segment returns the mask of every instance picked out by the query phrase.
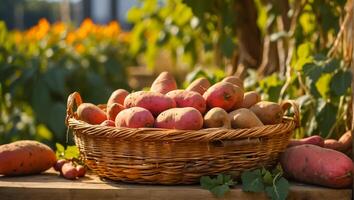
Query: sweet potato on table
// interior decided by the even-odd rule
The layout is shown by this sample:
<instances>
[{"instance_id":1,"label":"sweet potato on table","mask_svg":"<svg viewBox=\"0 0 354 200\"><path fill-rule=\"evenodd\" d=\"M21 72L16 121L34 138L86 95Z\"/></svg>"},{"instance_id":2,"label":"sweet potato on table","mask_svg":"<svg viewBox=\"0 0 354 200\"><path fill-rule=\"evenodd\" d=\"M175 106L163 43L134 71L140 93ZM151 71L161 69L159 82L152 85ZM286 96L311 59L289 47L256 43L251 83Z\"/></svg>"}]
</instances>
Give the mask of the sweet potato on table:
<instances>
[{"instance_id":1,"label":"sweet potato on table","mask_svg":"<svg viewBox=\"0 0 354 200\"><path fill-rule=\"evenodd\" d=\"M296 140L298 139L291 139L288 145L288 147L297 146L305 144L310 144L322 147L324 146L324 140L321 136L315 135L316 136L311 136L306 138L300 139Z\"/></svg>"},{"instance_id":2,"label":"sweet potato on table","mask_svg":"<svg viewBox=\"0 0 354 200\"><path fill-rule=\"evenodd\" d=\"M116 127L121 127L138 128L149 127L153 127L154 123L154 118L150 112L146 109L139 107L131 107L133 108L126 109L122 111L116 116L115 123Z\"/></svg>"},{"instance_id":3,"label":"sweet potato on table","mask_svg":"<svg viewBox=\"0 0 354 200\"><path fill-rule=\"evenodd\" d=\"M206 110L206 102L201 94L198 93L193 91L179 90L174 90L169 92L165 95L173 99L176 103L176 107L182 108L183 107L191 107L195 108L201 112L201 114L204 114Z\"/></svg>"},{"instance_id":4,"label":"sweet potato on table","mask_svg":"<svg viewBox=\"0 0 354 200\"><path fill-rule=\"evenodd\" d=\"M202 128L203 124L203 118L201 114L197 109L191 107L187 107L185 108L174 108L167 110L163 112L156 118L155 125L156 128L177 129L182 130L198 130Z\"/></svg>"},{"instance_id":5,"label":"sweet potato on table","mask_svg":"<svg viewBox=\"0 0 354 200\"><path fill-rule=\"evenodd\" d=\"M10 176L21 175L35 174L40 173L52 167L56 162L56 157L54 151L46 145L36 141L26 140L14 142L13 143L5 144L0 146L0 174L6 175Z\"/></svg>"},{"instance_id":6,"label":"sweet potato on table","mask_svg":"<svg viewBox=\"0 0 354 200\"><path fill-rule=\"evenodd\" d=\"M306 144L287 148L284 153L282 153L280 158L280 162L284 171L286 175L298 181L326 186L334 188L343 188L351 186L353 179L353 163L351 159L344 154L340 152L334 150L328 149L313 145Z\"/></svg>"},{"instance_id":7,"label":"sweet potato on table","mask_svg":"<svg viewBox=\"0 0 354 200\"><path fill-rule=\"evenodd\" d=\"M194 91L200 93L202 95L204 94L207 89L211 86L210 82L206 78L202 77L200 78L199 78L193 81L186 89L186 91Z\"/></svg>"},{"instance_id":8,"label":"sweet potato on table","mask_svg":"<svg viewBox=\"0 0 354 200\"><path fill-rule=\"evenodd\" d=\"M211 108L218 107L222 108L227 111L229 111L233 109L236 104L238 104L242 103L243 97L243 91L240 87L236 86L235 85L228 82L219 82L210 87L203 95L203 96L206 101L208 107Z\"/></svg>"},{"instance_id":9,"label":"sweet potato on table","mask_svg":"<svg viewBox=\"0 0 354 200\"><path fill-rule=\"evenodd\" d=\"M348 151L352 146L352 135L351 131L348 131L342 135L338 140L332 139L326 139L324 142L324 147L326 148L335 150L340 151L344 153Z\"/></svg>"},{"instance_id":10,"label":"sweet potato on table","mask_svg":"<svg viewBox=\"0 0 354 200\"><path fill-rule=\"evenodd\" d=\"M150 91L156 92L164 94L168 93L170 91L175 90L177 89L177 85L173 75L166 71L161 73L160 74L154 81L151 86Z\"/></svg>"},{"instance_id":11,"label":"sweet potato on table","mask_svg":"<svg viewBox=\"0 0 354 200\"><path fill-rule=\"evenodd\" d=\"M176 103L173 99L162 94L157 92L145 91L139 91L130 94L127 96L124 102L124 107L127 108L136 107L140 107L144 108L148 110L155 116L157 116L162 112L168 109L176 107Z\"/></svg>"},{"instance_id":12,"label":"sweet potato on table","mask_svg":"<svg viewBox=\"0 0 354 200\"><path fill-rule=\"evenodd\" d=\"M93 104L89 103L82 103L78 108L77 110L77 114L79 119L86 122L90 124L100 124L107 119L106 113L97 106Z\"/></svg>"}]
</instances>

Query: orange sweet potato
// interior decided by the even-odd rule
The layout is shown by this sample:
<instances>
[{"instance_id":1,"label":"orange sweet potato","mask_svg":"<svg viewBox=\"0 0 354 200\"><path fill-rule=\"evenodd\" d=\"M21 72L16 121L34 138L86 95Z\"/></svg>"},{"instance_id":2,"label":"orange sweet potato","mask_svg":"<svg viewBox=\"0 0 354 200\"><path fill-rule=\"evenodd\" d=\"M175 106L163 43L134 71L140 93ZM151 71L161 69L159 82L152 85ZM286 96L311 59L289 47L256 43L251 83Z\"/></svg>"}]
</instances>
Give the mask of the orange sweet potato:
<instances>
[{"instance_id":1,"label":"orange sweet potato","mask_svg":"<svg viewBox=\"0 0 354 200\"><path fill-rule=\"evenodd\" d=\"M55 154L51 148L46 145L36 141L26 140L14 142L13 143L5 144L0 146L0 174L11 176L22 175L35 174L40 173L52 167L56 162L56 158Z\"/></svg>"},{"instance_id":2,"label":"orange sweet potato","mask_svg":"<svg viewBox=\"0 0 354 200\"><path fill-rule=\"evenodd\" d=\"M153 127L154 123L154 118L151 113L147 109L139 107L131 107L133 108L126 109L122 111L116 116L115 123L116 127L121 127L138 128L149 127Z\"/></svg>"},{"instance_id":3,"label":"orange sweet potato","mask_svg":"<svg viewBox=\"0 0 354 200\"><path fill-rule=\"evenodd\" d=\"M203 124L203 118L201 114L197 109L191 107L187 107L185 108L174 108L167 110L163 112L156 118L155 125L156 128L177 129L182 130L198 130L202 128Z\"/></svg>"},{"instance_id":4,"label":"orange sweet potato","mask_svg":"<svg viewBox=\"0 0 354 200\"><path fill-rule=\"evenodd\" d=\"M351 159L344 154L340 152L330 149L323 148L315 145L306 144L288 148L281 155L280 161L283 169L286 175L298 181L315 184L336 188L343 188L351 186L353 179L353 163Z\"/></svg>"},{"instance_id":5,"label":"orange sweet potato","mask_svg":"<svg viewBox=\"0 0 354 200\"><path fill-rule=\"evenodd\" d=\"M295 140L297 139L291 139L288 145L288 147L297 146L305 144L309 144L316 145L322 147L324 146L324 140L321 136L315 135L313 136L311 136L306 138Z\"/></svg>"},{"instance_id":6,"label":"orange sweet potato","mask_svg":"<svg viewBox=\"0 0 354 200\"><path fill-rule=\"evenodd\" d=\"M227 111L229 111L233 109L236 104L242 103L243 97L244 94L242 89L228 82L219 82L210 87L203 95L203 96L206 101L208 107L211 108L218 107L222 108Z\"/></svg>"},{"instance_id":7,"label":"orange sweet potato","mask_svg":"<svg viewBox=\"0 0 354 200\"><path fill-rule=\"evenodd\" d=\"M107 108L110 105L114 103L117 103L123 105L124 103L124 101L126 97L129 93L129 92L123 89L118 89L114 91L109 98L107 104Z\"/></svg>"},{"instance_id":8,"label":"orange sweet potato","mask_svg":"<svg viewBox=\"0 0 354 200\"><path fill-rule=\"evenodd\" d=\"M186 89L186 91L194 91L200 93L202 95L204 94L207 89L211 86L210 82L206 78L202 77L200 78L199 78L193 81Z\"/></svg>"},{"instance_id":9,"label":"orange sweet potato","mask_svg":"<svg viewBox=\"0 0 354 200\"><path fill-rule=\"evenodd\" d=\"M77 110L77 114L79 119L86 122L90 124L99 124L106 120L107 118L106 113L97 106L93 104L89 103L82 103L78 108Z\"/></svg>"},{"instance_id":10,"label":"orange sweet potato","mask_svg":"<svg viewBox=\"0 0 354 200\"><path fill-rule=\"evenodd\" d=\"M169 92L165 95L173 99L176 103L176 107L180 107L178 108L185 107L191 107L195 108L201 112L202 115L206 110L206 103L202 95L198 93L193 91L179 90L174 90Z\"/></svg>"},{"instance_id":11,"label":"orange sweet potato","mask_svg":"<svg viewBox=\"0 0 354 200\"><path fill-rule=\"evenodd\" d=\"M123 105L116 103L110 103L112 104L107 104L107 112L106 110L107 118L108 120L112 120L114 121L116 117L116 115L120 112L125 109Z\"/></svg>"},{"instance_id":12,"label":"orange sweet potato","mask_svg":"<svg viewBox=\"0 0 354 200\"><path fill-rule=\"evenodd\" d=\"M124 102L124 106L125 108L136 107L140 107L144 108L148 110L155 116L168 109L176 107L176 103L173 99L162 94L157 92L145 91L139 91L130 94L127 96Z\"/></svg>"},{"instance_id":13,"label":"orange sweet potato","mask_svg":"<svg viewBox=\"0 0 354 200\"><path fill-rule=\"evenodd\" d=\"M170 91L175 90L177 89L177 85L175 80L173 76L169 72L165 71L161 73L160 74L154 81L151 86L150 91L156 92L160 93L165 94Z\"/></svg>"},{"instance_id":14,"label":"orange sweet potato","mask_svg":"<svg viewBox=\"0 0 354 200\"><path fill-rule=\"evenodd\" d=\"M239 87L243 90L244 88L243 84L243 80L236 76L227 76L229 77L225 77L222 81L224 82L228 82L233 84Z\"/></svg>"}]
</instances>

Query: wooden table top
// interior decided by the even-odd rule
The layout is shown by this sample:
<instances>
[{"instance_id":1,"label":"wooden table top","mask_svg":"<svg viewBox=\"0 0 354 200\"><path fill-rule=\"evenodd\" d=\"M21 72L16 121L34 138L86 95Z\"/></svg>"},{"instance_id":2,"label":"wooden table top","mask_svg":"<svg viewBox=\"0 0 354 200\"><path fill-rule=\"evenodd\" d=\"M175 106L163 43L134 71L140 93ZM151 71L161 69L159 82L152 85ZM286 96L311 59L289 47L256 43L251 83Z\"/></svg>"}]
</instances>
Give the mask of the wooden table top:
<instances>
[{"instance_id":1,"label":"wooden table top","mask_svg":"<svg viewBox=\"0 0 354 200\"><path fill-rule=\"evenodd\" d=\"M179 186L144 185L120 183L107 180L102 180L98 177L94 175L87 175L79 180L71 181L58 176L56 172L50 170L40 175L16 177L0 177L0 199L3 200L69 200L73 199L94 200L98 200L103 199L107 200L116 199L124 200L137 199L158 200L163 199L171 200L182 199L190 199L203 200L216 199L209 191L202 189L199 185ZM324 200L350 200L353 192L349 189L332 189L295 183L291 183L290 193L288 199L293 200L297 199L306 200L311 200L315 199ZM243 192L240 185L238 185L225 195L224 199L230 199L262 200L267 198L264 193L249 193Z\"/></svg>"}]
</instances>

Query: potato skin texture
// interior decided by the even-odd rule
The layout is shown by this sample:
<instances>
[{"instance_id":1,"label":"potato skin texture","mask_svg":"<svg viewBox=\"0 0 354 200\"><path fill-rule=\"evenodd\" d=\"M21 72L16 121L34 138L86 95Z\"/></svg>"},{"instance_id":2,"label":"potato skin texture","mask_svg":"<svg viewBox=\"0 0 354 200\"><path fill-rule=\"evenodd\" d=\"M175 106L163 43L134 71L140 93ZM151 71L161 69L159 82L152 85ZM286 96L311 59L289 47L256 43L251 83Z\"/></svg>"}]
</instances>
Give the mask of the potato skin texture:
<instances>
[{"instance_id":1,"label":"potato skin texture","mask_svg":"<svg viewBox=\"0 0 354 200\"><path fill-rule=\"evenodd\" d=\"M113 120L105 120L105 121L100 124L100 125L104 126L108 126L115 127L115 121Z\"/></svg>"},{"instance_id":2,"label":"potato skin texture","mask_svg":"<svg viewBox=\"0 0 354 200\"><path fill-rule=\"evenodd\" d=\"M235 105L242 102L243 98L243 90L240 88L230 83L226 82L218 82L209 88L203 95L203 96L206 101L208 107L211 108L218 107L222 108L226 111L229 111L233 109Z\"/></svg>"},{"instance_id":3,"label":"potato skin texture","mask_svg":"<svg viewBox=\"0 0 354 200\"><path fill-rule=\"evenodd\" d=\"M224 109L217 107L215 107L208 111L204 116L204 122L203 124L205 128L215 128L220 127L228 129L232 128L231 127L231 122L228 114Z\"/></svg>"},{"instance_id":4,"label":"potato skin texture","mask_svg":"<svg viewBox=\"0 0 354 200\"><path fill-rule=\"evenodd\" d=\"M36 141L28 140L24 140L18 141L12 143L6 144L0 146L0 174L11 176L23 175L36 174L43 172L52 167L56 162L56 158L55 154L51 148L44 144Z\"/></svg>"},{"instance_id":5,"label":"potato skin texture","mask_svg":"<svg viewBox=\"0 0 354 200\"><path fill-rule=\"evenodd\" d=\"M211 85L208 79L207 79L203 77L199 78L193 81L186 89L186 91L192 91L197 92L202 95L206 92L206 91Z\"/></svg>"},{"instance_id":6,"label":"potato skin texture","mask_svg":"<svg viewBox=\"0 0 354 200\"><path fill-rule=\"evenodd\" d=\"M348 149L352 148L352 131L348 130L350 131L345 132L338 140L342 145L344 150L348 150Z\"/></svg>"},{"instance_id":7,"label":"potato skin texture","mask_svg":"<svg viewBox=\"0 0 354 200\"><path fill-rule=\"evenodd\" d=\"M287 148L284 153L282 153L280 158L280 162L284 171L286 175L298 181L315 184L321 185L334 188L343 188L348 187L352 184L353 168L353 164L351 159L344 154L340 152L334 150L328 149L313 145L308 144Z\"/></svg>"},{"instance_id":8,"label":"potato skin texture","mask_svg":"<svg viewBox=\"0 0 354 200\"><path fill-rule=\"evenodd\" d=\"M127 95L129 95L129 92L123 89L118 89L113 92L112 93L107 102L107 107L112 104L115 103L117 103L123 105L124 103L124 101Z\"/></svg>"},{"instance_id":9,"label":"potato skin texture","mask_svg":"<svg viewBox=\"0 0 354 200\"><path fill-rule=\"evenodd\" d=\"M197 109L191 107L188 107L184 108L173 108L165 111L160 114L156 119L154 127L159 128L171 129L186 130L198 130L202 128L203 124L203 118L201 114Z\"/></svg>"},{"instance_id":10,"label":"potato skin texture","mask_svg":"<svg viewBox=\"0 0 354 200\"><path fill-rule=\"evenodd\" d=\"M65 163L62 167L61 174L62 174L64 178L72 180L76 179L78 176L78 172L76 168L72 163L73 162L69 162Z\"/></svg>"},{"instance_id":11,"label":"potato skin texture","mask_svg":"<svg viewBox=\"0 0 354 200\"><path fill-rule=\"evenodd\" d=\"M276 103L267 101L261 101L251 107L250 110L254 112L257 116L265 125L278 124L282 122L282 120L284 113L280 105Z\"/></svg>"},{"instance_id":12,"label":"potato skin texture","mask_svg":"<svg viewBox=\"0 0 354 200\"><path fill-rule=\"evenodd\" d=\"M107 105L107 112L106 110L107 118L108 120L112 120L114 121L116 117L116 115L120 112L125 109L123 105L117 103L114 103Z\"/></svg>"},{"instance_id":13,"label":"potato skin texture","mask_svg":"<svg viewBox=\"0 0 354 200\"><path fill-rule=\"evenodd\" d=\"M185 107L191 107L195 108L203 114L205 113L206 109L206 102L203 97L203 96L198 93L193 91L179 90L174 90L169 92L165 95L173 99L176 103L176 107L180 108Z\"/></svg>"},{"instance_id":14,"label":"potato skin texture","mask_svg":"<svg viewBox=\"0 0 354 200\"><path fill-rule=\"evenodd\" d=\"M93 125L95 124L99 124L106 120L107 118L106 113L97 106L93 104L89 103L83 103L78 107L77 112L77 114L79 119Z\"/></svg>"},{"instance_id":15,"label":"potato skin texture","mask_svg":"<svg viewBox=\"0 0 354 200\"><path fill-rule=\"evenodd\" d=\"M243 84L243 80L236 76L229 76L225 77L222 81L223 82L228 82L233 84L239 87L243 90L244 88Z\"/></svg>"},{"instance_id":16,"label":"potato skin texture","mask_svg":"<svg viewBox=\"0 0 354 200\"><path fill-rule=\"evenodd\" d=\"M177 89L177 85L173 75L166 71L162 72L161 72L157 78L154 81L151 86L150 91L157 92L163 94L165 94L169 92L170 91L175 90Z\"/></svg>"},{"instance_id":17,"label":"potato skin texture","mask_svg":"<svg viewBox=\"0 0 354 200\"><path fill-rule=\"evenodd\" d=\"M231 121L231 124L232 128L250 128L254 127L263 126L263 124L260 120L253 112L248 109L244 108L240 108L240 109L233 111L229 113L229 117Z\"/></svg>"},{"instance_id":18,"label":"potato skin texture","mask_svg":"<svg viewBox=\"0 0 354 200\"><path fill-rule=\"evenodd\" d=\"M295 140L297 139L291 139L288 145L288 147L297 146L305 144L310 144L322 147L324 147L324 140L321 136L315 135L313 136L311 136L306 138Z\"/></svg>"},{"instance_id":19,"label":"potato skin texture","mask_svg":"<svg viewBox=\"0 0 354 200\"><path fill-rule=\"evenodd\" d=\"M237 105L236 104L236 108L250 108L252 106L261 101L261 97L259 93L255 91L250 91L245 93L244 92L244 97L242 102L239 107L237 107Z\"/></svg>"},{"instance_id":20,"label":"potato skin texture","mask_svg":"<svg viewBox=\"0 0 354 200\"><path fill-rule=\"evenodd\" d=\"M150 112L146 109L139 107L131 107L133 108L126 109L120 112L117 116L115 120L115 123L116 127L120 127L137 128L149 127L153 127L154 123L154 118Z\"/></svg>"},{"instance_id":21,"label":"potato skin texture","mask_svg":"<svg viewBox=\"0 0 354 200\"><path fill-rule=\"evenodd\" d=\"M168 109L177 107L176 106L176 102L171 98L164 95L160 93L148 91L140 91L129 94L124 101L124 107L127 108L136 107L140 107L144 108L148 110L155 116L157 116L162 112Z\"/></svg>"}]
</instances>

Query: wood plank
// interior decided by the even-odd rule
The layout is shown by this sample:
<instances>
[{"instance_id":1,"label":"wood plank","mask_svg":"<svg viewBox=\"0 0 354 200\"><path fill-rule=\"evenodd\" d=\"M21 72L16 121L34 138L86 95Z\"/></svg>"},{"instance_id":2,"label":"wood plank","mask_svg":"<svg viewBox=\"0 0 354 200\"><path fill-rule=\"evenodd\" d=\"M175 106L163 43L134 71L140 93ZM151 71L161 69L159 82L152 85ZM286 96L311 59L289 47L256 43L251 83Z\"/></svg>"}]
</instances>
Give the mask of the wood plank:
<instances>
[{"instance_id":1,"label":"wood plank","mask_svg":"<svg viewBox=\"0 0 354 200\"><path fill-rule=\"evenodd\" d=\"M33 199L40 200L57 200L86 199L84 200L115 199L125 200L134 199L146 199L150 200L165 199L169 200L182 199L188 199L205 200L216 199L210 192L201 188L197 185L181 186L142 185L136 184L130 184L115 182L107 180L102 180L94 175L88 175L84 178L74 181L67 180L60 177L54 171L48 171L41 175L37 175L20 177L0 177L0 200L29 200ZM351 199L352 191L348 189L330 189L321 187L292 183L289 196L289 200L301 199L342 200ZM223 199L227 200L235 199L258 200L267 199L266 195L262 193L255 194L242 192L241 186L235 186Z\"/></svg>"}]
</instances>

